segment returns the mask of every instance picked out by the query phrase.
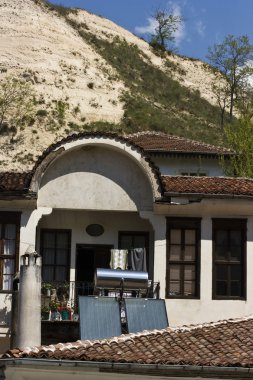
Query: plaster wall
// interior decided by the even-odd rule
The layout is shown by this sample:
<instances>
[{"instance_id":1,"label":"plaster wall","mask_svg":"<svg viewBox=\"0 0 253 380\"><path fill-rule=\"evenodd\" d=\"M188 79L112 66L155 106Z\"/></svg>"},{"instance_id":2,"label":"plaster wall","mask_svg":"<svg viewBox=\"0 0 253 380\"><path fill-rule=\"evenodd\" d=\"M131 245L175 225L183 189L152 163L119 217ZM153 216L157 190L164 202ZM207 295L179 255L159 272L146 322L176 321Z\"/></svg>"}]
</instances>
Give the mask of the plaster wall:
<instances>
[{"instance_id":1,"label":"plaster wall","mask_svg":"<svg viewBox=\"0 0 253 380\"><path fill-rule=\"evenodd\" d=\"M185 172L190 173L206 173L207 176L223 176L224 173L217 159L212 158L206 159L208 158L172 157L169 156L165 157L156 156L152 156L152 160L159 168L162 175L180 175Z\"/></svg>"},{"instance_id":2,"label":"plaster wall","mask_svg":"<svg viewBox=\"0 0 253 380\"><path fill-rule=\"evenodd\" d=\"M38 205L44 207L48 207L64 209L109 210L125 211L148 210L152 210L153 202L152 188L146 174L137 162L127 154L115 148L108 148L103 146L89 145L66 152L52 163L46 171L42 179L38 193Z\"/></svg>"}]
</instances>

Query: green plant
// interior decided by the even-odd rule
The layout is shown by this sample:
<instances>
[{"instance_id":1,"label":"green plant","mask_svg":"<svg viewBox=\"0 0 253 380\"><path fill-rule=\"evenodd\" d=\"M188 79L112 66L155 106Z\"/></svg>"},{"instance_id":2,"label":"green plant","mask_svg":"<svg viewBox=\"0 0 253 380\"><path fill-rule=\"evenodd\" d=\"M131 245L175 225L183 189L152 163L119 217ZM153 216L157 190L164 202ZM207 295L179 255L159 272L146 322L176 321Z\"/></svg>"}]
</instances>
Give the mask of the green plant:
<instances>
[{"instance_id":1,"label":"green plant","mask_svg":"<svg viewBox=\"0 0 253 380\"><path fill-rule=\"evenodd\" d=\"M26 124L26 122L29 118L33 117L35 111L34 98L34 93L31 84L14 76L8 76L0 82L0 133L3 128L5 124L10 128L15 127L16 129L21 126Z\"/></svg>"},{"instance_id":2,"label":"green plant","mask_svg":"<svg viewBox=\"0 0 253 380\"><path fill-rule=\"evenodd\" d=\"M49 303L49 307L51 311L57 311L60 306L60 303L59 302L55 300L51 300Z\"/></svg>"},{"instance_id":3,"label":"green plant","mask_svg":"<svg viewBox=\"0 0 253 380\"><path fill-rule=\"evenodd\" d=\"M44 117L47 116L47 110L41 109L40 109L36 112L36 116Z\"/></svg>"},{"instance_id":4,"label":"green plant","mask_svg":"<svg viewBox=\"0 0 253 380\"><path fill-rule=\"evenodd\" d=\"M43 305L41 308L41 313L49 313L50 311L50 310L49 306Z\"/></svg>"},{"instance_id":5,"label":"green plant","mask_svg":"<svg viewBox=\"0 0 253 380\"><path fill-rule=\"evenodd\" d=\"M43 282L42 281L41 290L42 294L47 294L47 291L52 289L53 287L51 283Z\"/></svg>"}]
</instances>

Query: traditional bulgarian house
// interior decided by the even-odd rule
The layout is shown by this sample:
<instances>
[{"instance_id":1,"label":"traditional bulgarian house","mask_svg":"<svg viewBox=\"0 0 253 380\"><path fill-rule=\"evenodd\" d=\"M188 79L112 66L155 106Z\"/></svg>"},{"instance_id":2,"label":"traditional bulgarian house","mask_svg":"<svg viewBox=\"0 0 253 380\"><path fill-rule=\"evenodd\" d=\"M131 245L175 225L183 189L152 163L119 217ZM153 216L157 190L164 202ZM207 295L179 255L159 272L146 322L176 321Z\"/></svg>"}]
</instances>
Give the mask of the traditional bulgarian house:
<instances>
[{"instance_id":1,"label":"traditional bulgarian house","mask_svg":"<svg viewBox=\"0 0 253 380\"><path fill-rule=\"evenodd\" d=\"M67 288L65 297L71 298L71 293L93 294L93 279L95 268L109 268L112 249L144 249L149 280L159 284L160 297L165 299L170 326L207 322L250 315L253 311L253 277L251 273L253 266L253 181L249 179L226 178L220 165L220 157L228 161L231 154L229 150L203 143L156 132L143 132L122 137L114 134L86 133L70 136L50 146L38 160L32 171L25 173L4 172L0 174L0 288L0 334L2 346L7 347L11 332L11 303L13 287L13 276L19 269L20 256L31 250L36 250L42 257L42 277L45 289L52 291L50 284L60 283L62 292Z\"/></svg>"}]
</instances>

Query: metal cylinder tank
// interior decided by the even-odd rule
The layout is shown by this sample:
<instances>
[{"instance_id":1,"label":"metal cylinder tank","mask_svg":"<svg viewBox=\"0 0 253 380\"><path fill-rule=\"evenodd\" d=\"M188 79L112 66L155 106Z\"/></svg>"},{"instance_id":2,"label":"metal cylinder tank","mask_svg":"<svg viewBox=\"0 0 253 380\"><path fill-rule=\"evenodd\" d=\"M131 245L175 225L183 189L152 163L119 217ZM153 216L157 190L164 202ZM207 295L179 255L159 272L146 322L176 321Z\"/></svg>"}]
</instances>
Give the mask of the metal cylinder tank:
<instances>
[{"instance_id":1,"label":"metal cylinder tank","mask_svg":"<svg viewBox=\"0 0 253 380\"><path fill-rule=\"evenodd\" d=\"M97 268L95 272L94 282L95 284L95 288L106 289L120 289L124 288L124 290L139 290L148 288L148 273L146 272L123 270L104 269Z\"/></svg>"}]
</instances>

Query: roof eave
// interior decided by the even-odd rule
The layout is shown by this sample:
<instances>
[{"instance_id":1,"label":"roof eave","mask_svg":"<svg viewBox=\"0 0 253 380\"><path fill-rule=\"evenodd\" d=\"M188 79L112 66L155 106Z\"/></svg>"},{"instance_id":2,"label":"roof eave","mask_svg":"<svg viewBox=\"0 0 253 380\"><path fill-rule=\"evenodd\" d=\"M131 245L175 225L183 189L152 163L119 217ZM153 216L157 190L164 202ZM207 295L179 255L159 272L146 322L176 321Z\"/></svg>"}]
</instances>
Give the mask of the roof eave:
<instances>
[{"instance_id":1,"label":"roof eave","mask_svg":"<svg viewBox=\"0 0 253 380\"><path fill-rule=\"evenodd\" d=\"M129 363L99 362L90 361L70 360L42 359L34 358L9 358L0 360L0 367L16 366L14 367L23 366L46 367L61 367L63 371L67 367L84 368L82 369L97 368L100 372L115 373L118 377L120 373L127 373L135 375L138 374L148 374L151 376L191 376L206 377L207 375L218 376L225 376L230 378L247 377L251 377L253 374L253 367L231 366L224 367L218 366L201 366L193 365L153 364Z\"/></svg>"},{"instance_id":2,"label":"roof eave","mask_svg":"<svg viewBox=\"0 0 253 380\"><path fill-rule=\"evenodd\" d=\"M8 190L10 191L0 191L0 200L32 200L37 199L37 195L35 192L25 191L12 191Z\"/></svg>"},{"instance_id":3,"label":"roof eave","mask_svg":"<svg viewBox=\"0 0 253 380\"><path fill-rule=\"evenodd\" d=\"M164 199L165 198L178 197L182 197L197 198L195 197L202 198L211 198L230 199L247 199L252 200L253 198L253 193L252 195L234 194L223 194L215 193L207 194L195 192L194 193L184 192L186 193L172 192L164 192L164 197L157 201L161 202L164 200L164 201L168 201L168 199Z\"/></svg>"}]
</instances>

